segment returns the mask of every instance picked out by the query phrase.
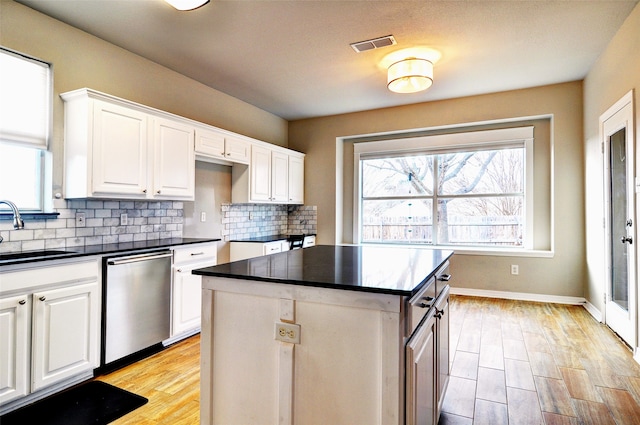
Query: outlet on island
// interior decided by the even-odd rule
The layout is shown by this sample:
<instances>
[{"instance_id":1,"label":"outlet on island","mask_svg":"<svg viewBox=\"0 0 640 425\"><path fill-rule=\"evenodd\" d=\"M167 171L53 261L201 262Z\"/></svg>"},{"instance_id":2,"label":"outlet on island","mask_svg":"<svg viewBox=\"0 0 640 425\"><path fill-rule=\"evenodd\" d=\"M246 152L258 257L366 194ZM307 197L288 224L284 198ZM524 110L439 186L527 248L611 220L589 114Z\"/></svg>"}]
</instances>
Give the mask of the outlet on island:
<instances>
[{"instance_id":1,"label":"outlet on island","mask_svg":"<svg viewBox=\"0 0 640 425\"><path fill-rule=\"evenodd\" d=\"M291 324L276 322L275 325L275 339L281 341L296 344L300 344L300 333L301 327L297 324Z\"/></svg>"}]
</instances>

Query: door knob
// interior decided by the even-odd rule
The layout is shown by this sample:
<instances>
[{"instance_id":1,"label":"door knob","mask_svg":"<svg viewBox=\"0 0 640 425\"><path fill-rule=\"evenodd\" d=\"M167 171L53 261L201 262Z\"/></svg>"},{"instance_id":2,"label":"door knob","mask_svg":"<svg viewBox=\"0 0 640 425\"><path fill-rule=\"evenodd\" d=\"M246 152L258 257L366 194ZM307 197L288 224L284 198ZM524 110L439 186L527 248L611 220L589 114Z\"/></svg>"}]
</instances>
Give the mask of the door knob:
<instances>
[{"instance_id":1,"label":"door knob","mask_svg":"<svg viewBox=\"0 0 640 425\"><path fill-rule=\"evenodd\" d=\"M622 236L621 239L621 243L627 243L632 244L633 242L633 241L632 237Z\"/></svg>"}]
</instances>

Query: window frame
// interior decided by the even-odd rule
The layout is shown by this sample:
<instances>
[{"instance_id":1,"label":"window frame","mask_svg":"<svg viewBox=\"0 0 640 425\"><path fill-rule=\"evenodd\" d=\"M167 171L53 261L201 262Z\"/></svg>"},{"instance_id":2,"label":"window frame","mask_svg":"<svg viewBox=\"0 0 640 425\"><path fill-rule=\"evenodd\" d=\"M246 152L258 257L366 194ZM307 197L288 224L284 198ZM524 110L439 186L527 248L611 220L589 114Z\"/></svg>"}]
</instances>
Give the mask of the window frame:
<instances>
[{"instance_id":1,"label":"window frame","mask_svg":"<svg viewBox=\"0 0 640 425\"><path fill-rule=\"evenodd\" d=\"M17 205L23 216L57 216L57 213L50 213L53 209L52 198L52 156L49 148L53 132L53 90L54 68L52 63L43 60L5 47L0 45L0 53L17 58L40 66L46 70L44 85L46 108L44 119L46 120L43 127L45 133L42 138L24 137L13 137L8 132L5 136L0 135L0 144L9 146L13 146L40 151L36 166L39 174L37 193L36 208L28 208ZM9 210L0 205L0 220L6 219L6 216L11 215Z\"/></svg>"},{"instance_id":2,"label":"window frame","mask_svg":"<svg viewBox=\"0 0 640 425\"><path fill-rule=\"evenodd\" d=\"M353 241L358 244L365 243L385 244L385 242L362 242L361 228L362 224L362 159L409 155L422 153L429 154L438 154L469 149L473 150L511 147L515 145L522 145L525 150L524 199L524 244L519 247L505 247L485 245L469 245L457 244L453 245L412 243L411 246L420 246L436 248L449 248L459 250L484 250L521 252L533 250L534 238L533 218L534 214L534 189L533 185L534 177L533 149L534 147L533 126L524 126L503 129L448 133L444 134L375 141L354 142L354 183L353 214ZM428 196L435 200L437 195ZM432 208L437 208L435 201ZM436 227L434 222L433 226L434 232Z\"/></svg>"}]
</instances>

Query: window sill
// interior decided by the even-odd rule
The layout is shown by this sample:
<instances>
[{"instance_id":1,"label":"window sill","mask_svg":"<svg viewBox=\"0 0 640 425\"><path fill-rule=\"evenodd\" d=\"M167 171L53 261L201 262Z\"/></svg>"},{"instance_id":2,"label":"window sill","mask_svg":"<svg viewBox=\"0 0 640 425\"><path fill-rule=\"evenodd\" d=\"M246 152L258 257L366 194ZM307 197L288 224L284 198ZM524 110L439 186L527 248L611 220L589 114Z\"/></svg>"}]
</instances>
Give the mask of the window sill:
<instances>
[{"instance_id":1,"label":"window sill","mask_svg":"<svg viewBox=\"0 0 640 425\"><path fill-rule=\"evenodd\" d=\"M21 212L20 214L23 220L26 221L44 220L51 219L57 219L60 213L56 212L44 213L37 213ZM13 213L6 213L2 212L4 213L0 213L0 220L13 220Z\"/></svg>"},{"instance_id":2,"label":"window sill","mask_svg":"<svg viewBox=\"0 0 640 425\"><path fill-rule=\"evenodd\" d=\"M455 251L456 255L496 256L519 257L550 258L554 257L554 250L532 250L508 248L482 247L468 247L452 245L448 246L444 245L410 244L394 244L372 243L364 243L361 245L380 246L389 246L424 249L442 249Z\"/></svg>"}]
</instances>

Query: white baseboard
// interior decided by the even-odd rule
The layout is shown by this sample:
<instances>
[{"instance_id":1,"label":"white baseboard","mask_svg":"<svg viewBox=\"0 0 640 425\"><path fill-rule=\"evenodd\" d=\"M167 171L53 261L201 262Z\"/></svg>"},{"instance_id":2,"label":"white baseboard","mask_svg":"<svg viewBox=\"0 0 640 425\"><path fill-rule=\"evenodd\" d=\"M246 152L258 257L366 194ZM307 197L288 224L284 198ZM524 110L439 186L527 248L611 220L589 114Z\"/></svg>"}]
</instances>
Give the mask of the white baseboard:
<instances>
[{"instance_id":1,"label":"white baseboard","mask_svg":"<svg viewBox=\"0 0 640 425\"><path fill-rule=\"evenodd\" d=\"M598 322L602 323L603 319L602 314L594 305L589 302L585 300L584 307Z\"/></svg>"},{"instance_id":2,"label":"white baseboard","mask_svg":"<svg viewBox=\"0 0 640 425\"><path fill-rule=\"evenodd\" d=\"M499 298L525 301L546 302L562 304L583 305L587 302L585 298L581 297L561 296L541 294L490 290L452 287L450 288L451 294L472 296L492 298Z\"/></svg>"}]
</instances>

